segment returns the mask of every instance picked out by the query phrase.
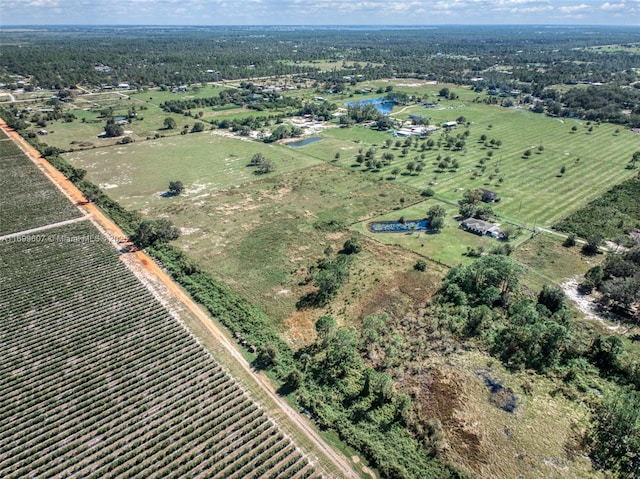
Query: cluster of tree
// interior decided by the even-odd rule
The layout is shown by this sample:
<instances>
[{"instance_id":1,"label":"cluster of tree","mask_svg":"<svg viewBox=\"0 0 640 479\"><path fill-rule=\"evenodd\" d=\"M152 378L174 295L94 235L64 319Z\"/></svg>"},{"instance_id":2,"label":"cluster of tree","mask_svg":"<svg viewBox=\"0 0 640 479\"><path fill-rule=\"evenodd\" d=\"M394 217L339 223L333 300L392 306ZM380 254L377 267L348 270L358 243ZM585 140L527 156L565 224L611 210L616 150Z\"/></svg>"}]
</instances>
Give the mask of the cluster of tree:
<instances>
[{"instance_id":1,"label":"cluster of tree","mask_svg":"<svg viewBox=\"0 0 640 479\"><path fill-rule=\"evenodd\" d=\"M376 108L375 106L369 103L364 103L356 102L347 106L347 112L341 116L339 121L341 125L348 126L359 123L370 121L377 121L382 115Z\"/></svg>"},{"instance_id":2,"label":"cluster of tree","mask_svg":"<svg viewBox=\"0 0 640 479\"><path fill-rule=\"evenodd\" d=\"M252 157L248 166L255 167L254 174L260 175L269 173L275 170L275 166L272 160L268 159L261 153L255 153Z\"/></svg>"},{"instance_id":3,"label":"cluster of tree","mask_svg":"<svg viewBox=\"0 0 640 479\"><path fill-rule=\"evenodd\" d=\"M302 116L305 115L309 115L315 120L328 121L333 118L333 113L337 108L337 104L325 101L320 102L308 102L304 104L302 108L298 111L298 115Z\"/></svg>"},{"instance_id":4,"label":"cluster of tree","mask_svg":"<svg viewBox=\"0 0 640 479\"><path fill-rule=\"evenodd\" d=\"M602 306L629 317L640 324L640 245L634 247L621 253L608 253L603 266L593 266L585 275L581 288L586 292L591 292L594 288L601 292L599 301Z\"/></svg>"},{"instance_id":5,"label":"cluster of tree","mask_svg":"<svg viewBox=\"0 0 640 479\"><path fill-rule=\"evenodd\" d=\"M104 133L107 138L123 136L124 132L124 128L113 118L109 118L106 123L104 129Z\"/></svg>"},{"instance_id":6,"label":"cluster of tree","mask_svg":"<svg viewBox=\"0 0 640 479\"><path fill-rule=\"evenodd\" d=\"M218 107L229 105L245 106L256 110L290 108L301 108L301 101L295 97L286 96L273 92L262 92L259 94L255 93L251 90L235 89L227 89L222 91L216 96L211 97L182 99L179 98L163 102L160 106L165 112L183 114L193 109L212 107Z\"/></svg>"},{"instance_id":7,"label":"cluster of tree","mask_svg":"<svg viewBox=\"0 0 640 479\"><path fill-rule=\"evenodd\" d=\"M640 124L640 90L629 88L624 89L614 85L602 85L597 87L579 88L573 88L564 93L560 98L563 108L560 113L562 116L577 117L590 121L603 121L622 124L631 123L635 125Z\"/></svg>"},{"instance_id":8,"label":"cluster of tree","mask_svg":"<svg viewBox=\"0 0 640 479\"><path fill-rule=\"evenodd\" d=\"M367 317L360 332L353 329L337 329L335 318L323 315L316 323L317 341L297 354L299 368L291 374L289 385L296 390L299 403L312 414L316 421L323 427L334 429L345 442L361 452L384 477L401 479L419 477L427 479L441 478L445 479L462 478L463 474L445 465L434 457L441 449L443 436L440 424L436 419L421 425L417 420L411 398L405 393L398 391L390 373L365 360L368 351L390 349L392 340L386 317Z\"/></svg>"},{"instance_id":9,"label":"cluster of tree","mask_svg":"<svg viewBox=\"0 0 640 479\"><path fill-rule=\"evenodd\" d=\"M594 420L590 433L592 442L591 451L591 456L598 467L613 471L616 476L625 479L631 479L640 477L640 392L630 387L610 392L594 410Z\"/></svg>"},{"instance_id":10,"label":"cluster of tree","mask_svg":"<svg viewBox=\"0 0 640 479\"><path fill-rule=\"evenodd\" d=\"M502 88L525 84L533 93L553 84L601 81L624 85L634 82L633 69L638 63L638 54L628 50L597 50L598 38L606 37L609 44L626 44L634 42L637 34L632 28L599 27L595 34L587 28L561 28L558 34L541 38L534 28L466 26L453 26L435 31L421 28L390 28L372 35L368 29L335 30L318 28L311 32L305 28L285 30L267 27L221 27L172 29L136 28L135 34L125 29L74 27L7 32L7 48L3 51L4 81L17 88L12 73L32 77L30 88L41 87L62 89L80 84L88 85L115 84L122 81L139 86L190 84L228 79L282 75L294 75L293 81L314 80L326 90L340 92L360 81L392 77L414 77L470 85L476 88ZM321 60L340 62L335 69L323 71L312 64ZM511 65L509 72L492 69L495 64ZM478 72L483 72L481 81L477 81Z\"/></svg>"},{"instance_id":11,"label":"cluster of tree","mask_svg":"<svg viewBox=\"0 0 640 479\"><path fill-rule=\"evenodd\" d=\"M141 221L137 228L135 233L131 238L134 243L141 248L144 248L158 244L168 242L177 239L180 233L178 229L167 219L161 219L155 220L149 219Z\"/></svg>"},{"instance_id":12,"label":"cluster of tree","mask_svg":"<svg viewBox=\"0 0 640 479\"><path fill-rule=\"evenodd\" d=\"M470 189L464 192L463 198L459 202L459 213L464 218L475 218L485 220L489 220L495 215L490 205L483 203L482 201L484 193L479 189Z\"/></svg>"},{"instance_id":13,"label":"cluster of tree","mask_svg":"<svg viewBox=\"0 0 640 479\"><path fill-rule=\"evenodd\" d=\"M299 127L295 125L289 124L280 124L273 128L270 135L264 138L264 142L268 143L276 141L287 138L297 137L303 135L303 130Z\"/></svg>"},{"instance_id":14,"label":"cluster of tree","mask_svg":"<svg viewBox=\"0 0 640 479\"><path fill-rule=\"evenodd\" d=\"M333 257L330 250L325 251L326 256L318 260L316 264L309 269L308 281L316 287L317 289L307 294L299 300L297 305L299 308L310 307L321 307L327 305L338 293L340 289L349 277L349 271L353 261L352 255L359 253L362 247L356 237L352 237L345 242L341 251Z\"/></svg>"}]
</instances>

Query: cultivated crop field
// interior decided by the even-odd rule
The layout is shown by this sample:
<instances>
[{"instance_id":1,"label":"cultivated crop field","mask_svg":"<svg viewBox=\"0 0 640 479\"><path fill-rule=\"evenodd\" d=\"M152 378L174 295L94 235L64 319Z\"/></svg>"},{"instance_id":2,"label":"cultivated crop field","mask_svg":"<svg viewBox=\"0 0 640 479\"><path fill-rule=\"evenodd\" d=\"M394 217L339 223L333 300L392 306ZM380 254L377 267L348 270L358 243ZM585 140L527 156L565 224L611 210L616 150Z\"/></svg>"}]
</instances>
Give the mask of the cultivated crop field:
<instances>
[{"instance_id":1,"label":"cultivated crop field","mask_svg":"<svg viewBox=\"0 0 640 479\"><path fill-rule=\"evenodd\" d=\"M9 234L48 224L79 217L80 213L58 189L49 181L15 144L2 133L0 144L0 197L1 212L0 217L0 235Z\"/></svg>"},{"instance_id":2,"label":"cultivated crop field","mask_svg":"<svg viewBox=\"0 0 640 479\"><path fill-rule=\"evenodd\" d=\"M287 477L294 478L319 477L311 463L192 336L151 294L119 260L116 252L87 221L48 230L49 241L29 242L0 242L0 308L2 341L0 349L0 474L3 478L40 477L229 477L246 478Z\"/></svg>"}]
</instances>

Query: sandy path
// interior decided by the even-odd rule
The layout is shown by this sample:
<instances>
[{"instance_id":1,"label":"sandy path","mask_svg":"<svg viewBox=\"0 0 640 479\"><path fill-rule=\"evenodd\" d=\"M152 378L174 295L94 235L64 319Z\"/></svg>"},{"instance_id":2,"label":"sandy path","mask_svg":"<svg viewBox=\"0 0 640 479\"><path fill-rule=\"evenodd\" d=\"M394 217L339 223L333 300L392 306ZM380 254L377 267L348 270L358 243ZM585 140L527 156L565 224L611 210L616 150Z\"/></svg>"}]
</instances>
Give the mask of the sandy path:
<instances>
[{"instance_id":1,"label":"sandy path","mask_svg":"<svg viewBox=\"0 0 640 479\"><path fill-rule=\"evenodd\" d=\"M326 444L320 437L310 423L293 409L277 394L267 378L255 373L248 362L241 354L236 347L218 327L204 310L198 305L154 262L152 258L142 251L134 250L131 254L139 265L161 282L173 296L179 300L225 348L228 352L249 375L253 377L262 390L275 402L292 423L313 443L318 453L322 454L332 462L342 478L358 478L347 458ZM132 247L131 243L119 227L100 210L96 205L89 203L76 186L42 157L39 152L30 145L18 134L7 126L4 121L0 118L0 127L16 144L22 148L29 157L65 194L72 201L87 215L93 219L113 243L120 247Z\"/></svg>"}]
</instances>

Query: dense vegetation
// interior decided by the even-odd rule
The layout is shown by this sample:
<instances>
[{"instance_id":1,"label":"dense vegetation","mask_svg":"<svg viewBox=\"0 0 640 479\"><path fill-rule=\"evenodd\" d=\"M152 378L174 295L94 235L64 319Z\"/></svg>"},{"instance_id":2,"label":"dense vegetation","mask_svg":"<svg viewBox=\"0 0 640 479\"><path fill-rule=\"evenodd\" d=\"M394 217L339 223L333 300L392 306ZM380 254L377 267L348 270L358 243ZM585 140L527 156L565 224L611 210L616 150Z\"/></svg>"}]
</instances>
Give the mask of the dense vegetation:
<instances>
[{"instance_id":1,"label":"dense vegetation","mask_svg":"<svg viewBox=\"0 0 640 479\"><path fill-rule=\"evenodd\" d=\"M603 195L561 221L554 226L557 230L578 235L583 238L589 238L598 234L609 240L617 240L624 243L624 236L629 234L635 228L640 228L640 176L638 176L616 186Z\"/></svg>"},{"instance_id":2,"label":"dense vegetation","mask_svg":"<svg viewBox=\"0 0 640 479\"><path fill-rule=\"evenodd\" d=\"M173 27L113 31L109 27L95 28L72 27L7 31L0 66L0 77L14 89L17 85L12 73L31 78L30 89L38 87L60 89L126 83L138 88L153 86L169 87L211 81L284 75L292 75L294 85L308 82L338 92L357 85L358 81L392 77L414 77L474 86L477 92L486 91L493 95L509 96L514 89L545 101L544 107L552 113L620 123L638 123L637 91L618 88L635 81L634 73L640 54L631 48L606 50L596 47L613 44L633 46L638 34L632 27L598 27L597 36L592 29L556 27L541 36L536 28L518 26L382 29L372 35L365 29L336 30L318 27L311 32L306 28L284 30L276 27L195 28ZM557 91L544 91L550 85L606 82L608 88L591 92L575 88L561 96ZM324 70L316 65L325 61L336 62L334 69ZM187 104L166 106L174 111L184 109Z\"/></svg>"}]
</instances>

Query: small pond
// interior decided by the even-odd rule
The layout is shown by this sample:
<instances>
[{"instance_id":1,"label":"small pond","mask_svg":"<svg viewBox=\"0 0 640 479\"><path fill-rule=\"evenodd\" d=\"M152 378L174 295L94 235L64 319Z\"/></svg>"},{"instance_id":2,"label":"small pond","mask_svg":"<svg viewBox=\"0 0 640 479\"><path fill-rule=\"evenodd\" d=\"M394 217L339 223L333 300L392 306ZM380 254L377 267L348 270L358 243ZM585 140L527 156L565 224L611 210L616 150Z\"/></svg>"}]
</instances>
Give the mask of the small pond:
<instances>
[{"instance_id":1,"label":"small pond","mask_svg":"<svg viewBox=\"0 0 640 479\"><path fill-rule=\"evenodd\" d=\"M405 220L404 222L396 221L381 221L371 222L367 224L367 228L374 233L408 232L417 231L426 231L428 228L428 219L420 219L418 220Z\"/></svg>"},{"instance_id":2,"label":"small pond","mask_svg":"<svg viewBox=\"0 0 640 479\"><path fill-rule=\"evenodd\" d=\"M308 138L289 143L288 144L289 147L296 148L304 147L305 146L319 141L322 139L319 137L311 137L309 138Z\"/></svg>"},{"instance_id":3,"label":"small pond","mask_svg":"<svg viewBox=\"0 0 640 479\"><path fill-rule=\"evenodd\" d=\"M353 101L345 103L348 106L353 106L357 104L365 105L367 104L371 104L381 113L385 115L391 113L392 110L395 103L391 101L386 98L380 97L381 98L376 98Z\"/></svg>"}]
</instances>

